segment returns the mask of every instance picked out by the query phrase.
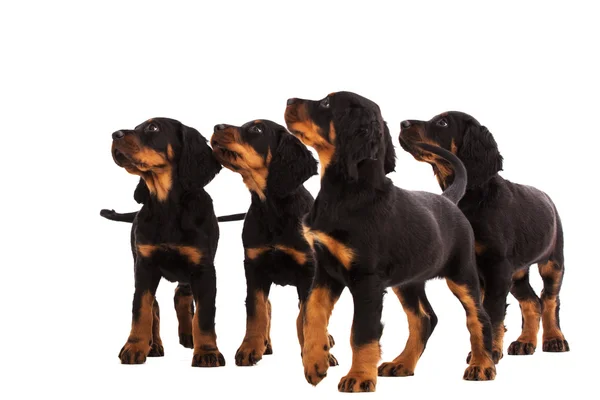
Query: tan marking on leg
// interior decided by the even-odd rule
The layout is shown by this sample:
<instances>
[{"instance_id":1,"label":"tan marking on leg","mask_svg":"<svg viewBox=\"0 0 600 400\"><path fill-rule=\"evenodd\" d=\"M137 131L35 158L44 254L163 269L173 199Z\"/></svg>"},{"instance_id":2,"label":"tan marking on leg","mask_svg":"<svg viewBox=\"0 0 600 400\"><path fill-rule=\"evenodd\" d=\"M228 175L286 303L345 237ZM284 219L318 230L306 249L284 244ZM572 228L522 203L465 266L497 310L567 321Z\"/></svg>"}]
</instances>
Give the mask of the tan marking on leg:
<instances>
[{"instance_id":1,"label":"tan marking on leg","mask_svg":"<svg viewBox=\"0 0 600 400\"><path fill-rule=\"evenodd\" d=\"M496 372L495 365L485 346L483 335L483 326L478 317L478 306L481 307L481 304L477 302L470 293L469 288L465 285L458 284L449 279L446 279L447 284L452 292L461 302L467 314L467 327L470 333L471 349L471 357L468 368L465 372L464 378L470 380L494 380Z\"/></svg>"},{"instance_id":2,"label":"tan marking on leg","mask_svg":"<svg viewBox=\"0 0 600 400\"><path fill-rule=\"evenodd\" d=\"M347 375L341 379L337 389L342 392L374 392L376 387L377 379L377 365L381 357L380 345L378 341L373 342L359 346L353 344L352 347L353 354L352 359L352 365ZM352 336L350 341L353 342Z\"/></svg>"},{"instance_id":3,"label":"tan marking on leg","mask_svg":"<svg viewBox=\"0 0 600 400\"><path fill-rule=\"evenodd\" d=\"M306 302L303 331L304 345L302 353L303 357L303 363L307 380L314 385L322 380L329 366L329 339L327 329L330 316L335 302L331 295L330 290L322 287L317 287L312 289Z\"/></svg>"},{"instance_id":4,"label":"tan marking on leg","mask_svg":"<svg viewBox=\"0 0 600 400\"><path fill-rule=\"evenodd\" d=\"M536 347L537 345L537 339L541 317L540 310L540 304L536 301L528 300L519 302L521 310L523 321L522 333L517 340L520 342L531 343Z\"/></svg>"},{"instance_id":5,"label":"tan marking on leg","mask_svg":"<svg viewBox=\"0 0 600 400\"><path fill-rule=\"evenodd\" d=\"M302 265L306 263L307 259L307 257L305 253L297 250L291 247L286 246L282 245L276 245L275 247L276 249L285 253L289 255L294 259L297 264Z\"/></svg>"},{"instance_id":6,"label":"tan marking on leg","mask_svg":"<svg viewBox=\"0 0 600 400\"><path fill-rule=\"evenodd\" d=\"M258 247L256 248L246 248L245 251L246 257L251 260L253 260L259 257L263 253L268 251L270 249L267 247Z\"/></svg>"},{"instance_id":7,"label":"tan marking on leg","mask_svg":"<svg viewBox=\"0 0 600 400\"><path fill-rule=\"evenodd\" d=\"M133 320L130 333L127 342L121 351L120 356L122 363L133 364L144 362L151 349L152 340L153 320L154 319L153 310L154 296L148 291L142 295L140 307L138 311L138 318ZM141 359L136 355L139 353L143 354Z\"/></svg>"},{"instance_id":8,"label":"tan marking on leg","mask_svg":"<svg viewBox=\"0 0 600 400\"><path fill-rule=\"evenodd\" d=\"M261 359L266 349L266 345L268 340L269 320L269 312L268 301L263 291L256 291L254 299L255 312L253 316L248 316L246 324L246 332L242 343L238 349L236 355L236 365L250 366Z\"/></svg>"},{"instance_id":9,"label":"tan marking on leg","mask_svg":"<svg viewBox=\"0 0 600 400\"><path fill-rule=\"evenodd\" d=\"M564 336L560 328L556 317L557 299L562 279L563 272L561 268L557 268L554 261L549 261L543 264L538 264L539 271L542 278L550 278L553 280L553 284L549 291L543 289L541 297L542 305L542 314L543 340L557 339L564 340Z\"/></svg>"},{"instance_id":10,"label":"tan marking on leg","mask_svg":"<svg viewBox=\"0 0 600 400\"><path fill-rule=\"evenodd\" d=\"M422 339L423 331L423 317L429 317L419 300L419 306L417 311L407 306L399 287L394 287L393 290L400 302L407 317L409 329L409 335L404 349L400 355L395 358L392 362L383 363L380 369L380 376L413 376L417 363L425 348L425 344Z\"/></svg>"}]
</instances>

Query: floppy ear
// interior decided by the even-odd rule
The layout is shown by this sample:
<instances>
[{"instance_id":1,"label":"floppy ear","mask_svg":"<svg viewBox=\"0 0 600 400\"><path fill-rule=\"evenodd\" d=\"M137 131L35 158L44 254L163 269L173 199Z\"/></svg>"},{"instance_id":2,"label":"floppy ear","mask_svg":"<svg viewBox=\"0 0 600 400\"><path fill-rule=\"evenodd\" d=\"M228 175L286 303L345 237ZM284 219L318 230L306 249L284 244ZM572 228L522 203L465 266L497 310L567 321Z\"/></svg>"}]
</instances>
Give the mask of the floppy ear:
<instances>
[{"instance_id":1,"label":"floppy ear","mask_svg":"<svg viewBox=\"0 0 600 400\"><path fill-rule=\"evenodd\" d=\"M395 148L387 125L384 121L384 135L385 147L384 166L384 170L386 175L391 172L395 171L396 157Z\"/></svg>"},{"instance_id":2,"label":"floppy ear","mask_svg":"<svg viewBox=\"0 0 600 400\"><path fill-rule=\"evenodd\" d=\"M498 172L502 170L503 159L499 152L496 142L492 135L486 127L474 123L470 123L466 130L462 140L462 144L458 150L458 156L465 166L468 174L468 186L479 186L485 182Z\"/></svg>"},{"instance_id":3,"label":"floppy ear","mask_svg":"<svg viewBox=\"0 0 600 400\"><path fill-rule=\"evenodd\" d=\"M349 108L340 116L334 117L339 123L339 132L335 135L338 137L339 155L338 161L346 175L352 180L358 179L358 163L367 159L376 159L382 144L382 125L375 114L371 111L360 108Z\"/></svg>"},{"instance_id":4,"label":"floppy ear","mask_svg":"<svg viewBox=\"0 0 600 400\"><path fill-rule=\"evenodd\" d=\"M140 178L139 182L134 192L134 200L139 204L144 204L147 202L150 195L149 189L142 178Z\"/></svg>"},{"instance_id":5,"label":"floppy ear","mask_svg":"<svg viewBox=\"0 0 600 400\"><path fill-rule=\"evenodd\" d=\"M178 176L185 190L190 191L196 191L201 189L209 183L222 168L214 156L212 150L205 139L196 129L182 125L181 127L182 143L181 152L178 163Z\"/></svg>"},{"instance_id":6,"label":"floppy ear","mask_svg":"<svg viewBox=\"0 0 600 400\"><path fill-rule=\"evenodd\" d=\"M298 139L286 131L281 132L279 142L269 165L269 170L267 178L267 191L279 197L283 197L292 192L312 176L317 174L317 162L305 145Z\"/></svg>"}]
</instances>

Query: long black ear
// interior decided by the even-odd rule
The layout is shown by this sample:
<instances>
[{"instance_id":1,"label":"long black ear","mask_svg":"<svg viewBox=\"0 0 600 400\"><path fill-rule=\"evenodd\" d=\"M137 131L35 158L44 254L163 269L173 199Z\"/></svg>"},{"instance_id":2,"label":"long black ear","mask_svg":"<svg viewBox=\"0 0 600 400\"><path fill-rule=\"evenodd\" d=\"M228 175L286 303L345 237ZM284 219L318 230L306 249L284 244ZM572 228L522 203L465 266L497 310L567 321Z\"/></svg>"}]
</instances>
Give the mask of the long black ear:
<instances>
[{"instance_id":1,"label":"long black ear","mask_svg":"<svg viewBox=\"0 0 600 400\"><path fill-rule=\"evenodd\" d=\"M346 109L343 115L333 117L339 122L337 129L343 132L335 132L338 139L338 145L340 148L338 152L338 160L342 166L347 176L352 180L358 179L358 163L367 159L376 159L383 143L382 138L382 128L383 122L378 119L375 113L367 109L354 107Z\"/></svg>"},{"instance_id":2,"label":"long black ear","mask_svg":"<svg viewBox=\"0 0 600 400\"><path fill-rule=\"evenodd\" d=\"M209 183L222 168L215 158L211 149L206 140L196 129L182 125L181 129L182 141L181 153L178 162L178 176L184 189L188 191L196 191L201 189Z\"/></svg>"},{"instance_id":3,"label":"long black ear","mask_svg":"<svg viewBox=\"0 0 600 400\"><path fill-rule=\"evenodd\" d=\"M139 204L144 204L148 201L150 194L149 190L145 182L142 178L140 178L139 182L134 192L134 200Z\"/></svg>"},{"instance_id":4,"label":"long black ear","mask_svg":"<svg viewBox=\"0 0 600 400\"><path fill-rule=\"evenodd\" d=\"M478 186L485 182L498 172L502 170L503 158L499 152L497 144L493 136L486 127L473 122L471 122L467 128L463 137L462 142L457 154L465 166L468 178L468 186Z\"/></svg>"},{"instance_id":5,"label":"long black ear","mask_svg":"<svg viewBox=\"0 0 600 400\"><path fill-rule=\"evenodd\" d=\"M384 170L386 175L391 172L395 170L396 161L396 157L395 148L387 125L384 121L384 135L385 147L384 166Z\"/></svg>"},{"instance_id":6,"label":"long black ear","mask_svg":"<svg viewBox=\"0 0 600 400\"><path fill-rule=\"evenodd\" d=\"M317 162L308 149L295 137L286 131L282 131L280 135L278 146L272 157L267 178L267 191L279 197L283 197L292 192L312 176L317 174Z\"/></svg>"}]
</instances>

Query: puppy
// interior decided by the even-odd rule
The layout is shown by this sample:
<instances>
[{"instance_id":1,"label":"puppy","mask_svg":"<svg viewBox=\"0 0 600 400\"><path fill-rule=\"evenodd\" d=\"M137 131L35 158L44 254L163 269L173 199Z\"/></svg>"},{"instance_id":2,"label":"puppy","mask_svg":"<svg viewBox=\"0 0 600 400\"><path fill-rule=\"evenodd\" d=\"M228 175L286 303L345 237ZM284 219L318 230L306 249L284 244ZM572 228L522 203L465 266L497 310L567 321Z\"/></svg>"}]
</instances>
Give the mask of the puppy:
<instances>
[{"instance_id":1,"label":"puppy","mask_svg":"<svg viewBox=\"0 0 600 400\"><path fill-rule=\"evenodd\" d=\"M314 204L304 221L304 234L315 250L317 261L314 281L308 299L303 305L305 313L303 359L305 378L315 386L326 376L329 345L325 334L331 312L344 287L349 287L354 303L354 316L351 335L353 358L349 373L341 379L337 389L343 392L375 391L377 376L413 376L416 365L437 322L437 318L425 294L425 282L436 277L445 277L449 287L465 307L473 355L463 377L468 380L493 380L497 371L491 357L491 324L480 303L480 290L473 246L473 233L467 220L455 204L464 192L466 174L456 180L443 196L425 192L409 191L395 187L386 174L395 169L395 154L391 137L377 104L354 93L338 91L319 101L289 98L284 118L290 131L318 152L321 163L321 187ZM381 317L384 289L392 286L408 317L410 334L405 349L397 358L378 367L380 356ZM450 153L440 150L457 170L461 169L461 162Z\"/></svg>"},{"instance_id":2,"label":"puppy","mask_svg":"<svg viewBox=\"0 0 600 400\"><path fill-rule=\"evenodd\" d=\"M473 227L478 266L484 279L484 307L490 316L494 332L493 353L496 362L502 357L506 300L509 290L519 302L522 314L522 333L508 348L508 354L513 355L533 354L537 345L537 336L541 319L543 327L543 352L569 352L569 346L561 330L559 322L559 294L564 274L563 235L561 221L555 205L547 194L535 188L507 181L497 173L502 170L503 159L492 134L473 117L461 112L446 112L426 121L409 120L401 122L400 145L418 160L430 163L442 189L452 184L455 174L453 169L446 163L426 153L414 152L415 144L424 143L451 151L464 163L468 176L467 192L458 205ZM540 299L529 284L529 267L536 262L544 284Z\"/></svg>"},{"instance_id":3,"label":"puppy","mask_svg":"<svg viewBox=\"0 0 600 400\"><path fill-rule=\"evenodd\" d=\"M147 356L162 356L164 352L159 334L159 307L154 295L162 277L172 282L179 282L174 299L178 317L180 342L184 347L194 347L192 366L213 367L226 365L224 358L217 348L214 324L215 312L216 278L213 262L219 238L219 229L211 199L204 188L221 169L205 139L198 131L175 120L163 118L155 118L142 123L133 130L119 130L112 134L112 154L114 162L131 174L141 176L133 197L144 206L138 211L120 219L128 221L132 216L131 244L134 261L135 286L131 332L119 355L122 364L140 364L145 362Z\"/></svg>"},{"instance_id":4,"label":"puppy","mask_svg":"<svg viewBox=\"0 0 600 400\"><path fill-rule=\"evenodd\" d=\"M246 215L242 235L245 257L244 264L247 287L246 309L247 313L246 334L235 356L236 365L247 366L256 364L264 354L273 354L270 335L271 305L268 297L271 284L296 286L301 306L306 300L315 269L312 251L301 232L301 219L309 211L314 199L302 184L317 172L316 161L306 147L283 127L269 120L255 120L239 126L219 124L215 126L211 142L216 159L225 167L240 174L251 195L251 204ZM297 331L301 349L303 343L302 316L300 312L297 321ZM331 354L327 359L328 365L338 365L336 360ZM333 345L333 339L329 336L327 342L329 347Z\"/></svg>"}]
</instances>

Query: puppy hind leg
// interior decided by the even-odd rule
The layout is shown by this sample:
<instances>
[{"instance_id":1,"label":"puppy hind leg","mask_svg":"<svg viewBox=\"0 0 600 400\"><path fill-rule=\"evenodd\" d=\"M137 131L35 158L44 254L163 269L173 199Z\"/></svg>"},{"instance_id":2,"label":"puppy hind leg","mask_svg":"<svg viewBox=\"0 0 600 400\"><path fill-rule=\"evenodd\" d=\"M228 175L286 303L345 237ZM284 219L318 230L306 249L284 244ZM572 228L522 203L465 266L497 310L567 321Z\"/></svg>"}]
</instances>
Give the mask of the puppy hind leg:
<instances>
[{"instance_id":1,"label":"puppy hind leg","mask_svg":"<svg viewBox=\"0 0 600 400\"><path fill-rule=\"evenodd\" d=\"M400 355L390 362L384 362L378 367L378 376L412 376L418 361L425 349L426 344L434 329L437 323L437 318L425 294L425 283L416 285L412 285L404 287L394 287L393 290L399 300L408 319L409 331L409 336L404 349Z\"/></svg>"},{"instance_id":2,"label":"puppy hind leg","mask_svg":"<svg viewBox=\"0 0 600 400\"><path fill-rule=\"evenodd\" d=\"M193 348L193 341L192 322L195 311L191 286L188 284L183 284L179 283L175 290L174 297L174 305L178 321L178 329L179 341L182 346L188 348Z\"/></svg>"},{"instance_id":3,"label":"puppy hind leg","mask_svg":"<svg viewBox=\"0 0 600 400\"><path fill-rule=\"evenodd\" d=\"M160 311L158 302L155 298L153 305L153 312L152 335L152 342L151 349L147 357L160 357L164 356L164 349L160 335Z\"/></svg>"},{"instance_id":4,"label":"puppy hind leg","mask_svg":"<svg viewBox=\"0 0 600 400\"><path fill-rule=\"evenodd\" d=\"M537 264L543 280L543 289L541 294L543 337L543 345L542 350L545 352L565 352L570 351L569 345L561 329L559 315L560 301L559 294L564 274L564 267L561 258L555 257L544 263Z\"/></svg>"},{"instance_id":5,"label":"puppy hind leg","mask_svg":"<svg viewBox=\"0 0 600 400\"><path fill-rule=\"evenodd\" d=\"M495 379L496 371L494 363L492 359L492 325L490 322L490 318L484 309L481 303L481 296L478 277L474 267L466 271L463 270L459 276L446 277L447 284L454 295L458 298L466 312L467 322L467 327L470 333L471 349L471 355L469 361L469 365L465 371L462 379L469 380L478 380L483 381ZM487 291L484 298L488 299ZM486 279L486 288L489 287Z\"/></svg>"}]
</instances>

